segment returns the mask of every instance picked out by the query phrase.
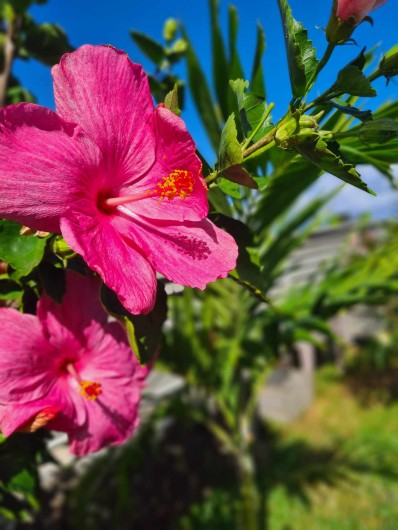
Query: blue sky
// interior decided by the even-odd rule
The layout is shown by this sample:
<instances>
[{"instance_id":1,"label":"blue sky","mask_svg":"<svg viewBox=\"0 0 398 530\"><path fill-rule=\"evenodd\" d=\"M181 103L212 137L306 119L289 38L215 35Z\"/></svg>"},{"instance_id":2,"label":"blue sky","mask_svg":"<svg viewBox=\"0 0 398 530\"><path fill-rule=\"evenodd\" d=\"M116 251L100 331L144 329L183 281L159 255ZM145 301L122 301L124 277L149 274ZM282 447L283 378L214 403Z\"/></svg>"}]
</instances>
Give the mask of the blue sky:
<instances>
[{"instance_id":1,"label":"blue sky","mask_svg":"<svg viewBox=\"0 0 398 530\"><path fill-rule=\"evenodd\" d=\"M199 55L205 71L210 72L210 41L208 4L206 0L191 2L180 0L114 0L110 1L88 0L49 0L47 5L33 7L30 11L37 21L58 23L63 27L75 47L88 43L96 44L109 43L126 51L133 61L142 63L148 71L152 71L152 66L142 55L129 37L129 30L136 29L160 40L164 21L170 16L182 20ZM264 62L268 101L276 104L274 114L276 118L284 113L291 98L282 29L276 0L238 0L231 2L220 0L220 12L222 24L226 29L228 3L233 3L238 9L240 21L239 48L246 75L250 75L256 36L256 25L259 20L265 29L267 46ZM338 67L357 55L362 47L366 45L368 49L378 43L378 56L397 43L396 21L398 17L398 5L396 0L390 1L373 13L374 27L364 22L357 30L354 36L359 46L340 46L329 66L322 75L316 90L321 91L334 81ZM326 41L322 30L316 27L326 26L333 0L290 0L294 17L305 25L320 57L325 47ZM28 62L16 61L15 72L25 85L35 93L40 104L53 107L52 84L49 69L32 61ZM212 161L213 155L194 110L192 102L188 99L183 117L200 150ZM386 88L384 79L377 80L378 97L366 104L372 108L382 100L398 98L398 84L394 79Z\"/></svg>"}]
</instances>

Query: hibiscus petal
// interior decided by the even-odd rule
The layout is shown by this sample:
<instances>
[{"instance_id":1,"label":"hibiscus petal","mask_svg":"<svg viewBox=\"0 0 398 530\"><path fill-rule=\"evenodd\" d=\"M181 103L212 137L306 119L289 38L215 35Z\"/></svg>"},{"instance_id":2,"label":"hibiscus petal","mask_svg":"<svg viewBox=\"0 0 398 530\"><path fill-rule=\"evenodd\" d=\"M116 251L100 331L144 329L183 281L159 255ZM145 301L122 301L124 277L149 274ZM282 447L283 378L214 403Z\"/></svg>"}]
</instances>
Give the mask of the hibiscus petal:
<instances>
[{"instance_id":1,"label":"hibiscus petal","mask_svg":"<svg viewBox=\"0 0 398 530\"><path fill-rule=\"evenodd\" d=\"M87 354L75 365L82 380L93 381L101 384L101 394L94 400L88 400L81 397L87 412L87 422L80 428L69 433L72 452L78 455L83 455L98 450L106 445L113 445L122 443L129 437L138 425L138 419L137 415L141 392L148 369L140 366L128 344L125 331L119 323L111 323L102 329L98 328L87 345Z\"/></svg>"},{"instance_id":2,"label":"hibiscus petal","mask_svg":"<svg viewBox=\"0 0 398 530\"><path fill-rule=\"evenodd\" d=\"M1 430L5 436L8 436L17 430L23 430L27 425L29 430L31 421L39 414L42 416L48 413L48 421L42 425L49 429L64 432L70 432L85 425L87 420L87 412L85 407L81 403L81 397L77 391L72 391L66 378L61 378L57 382L48 395L37 400L28 402L12 403L5 405L0 405L0 424Z\"/></svg>"},{"instance_id":3,"label":"hibiscus petal","mask_svg":"<svg viewBox=\"0 0 398 530\"><path fill-rule=\"evenodd\" d=\"M131 62L126 53L109 46L98 46L84 45L74 52L63 56L59 64L53 67L52 71L57 112L65 119L79 124L100 147L108 166L108 171L113 172L120 177L132 171L136 178L147 171L154 162L153 104L147 78L141 66Z\"/></svg>"},{"instance_id":4,"label":"hibiscus petal","mask_svg":"<svg viewBox=\"0 0 398 530\"><path fill-rule=\"evenodd\" d=\"M4 404L16 402L24 403L38 399L47 395L53 384L54 373L59 356L58 352L52 347L43 335L39 321L35 316L21 313L11 308L0 308L0 403Z\"/></svg>"},{"instance_id":5,"label":"hibiscus petal","mask_svg":"<svg viewBox=\"0 0 398 530\"><path fill-rule=\"evenodd\" d=\"M65 349L65 345L69 342L72 344L78 341L85 344L93 326L100 327L106 325L108 316L101 303L99 295L100 283L99 278L85 277L69 270L66 275L66 290L61 305L44 293L38 303L37 315L42 324L45 333L51 343L56 347Z\"/></svg>"},{"instance_id":6,"label":"hibiscus petal","mask_svg":"<svg viewBox=\"0 0 398 530\"><path fill-rule=\"evenodd\" d=\"M103 280L117 295L122 304L133 314L148 313L154 305L156 294L156 277L153 268L138 250L126 244L112 224L113 217L101 213L91 199L81 199L76 201L73 208L61 222L61 229L65 239L73 250L80 254L91 268L99 274Z\"/></svg>"},{"instance_id":7,"label":"hibiscus petal","mask_svg":"<svg viewBox=\"0 0 398 530\"><path fill-rule=\"evenodd\" d=\"M134 245L139 245L154 268L170 280L183 285L204 289L207 283L227 276L228 272L235 268L238 251L236 243L230 235L217 227L208 219L198 222L172 223L151 221L151 223L137 217L131 218L128 210L121 205L117 210L123 215L119 215L115 224L122 235Z\"/></svg>"},{"instance_id":8,"label":"hibiscus petal","mask_svg":"<svg viewBox=\"0 0 398 530\"><path fill-rule=\"evenodd\" d=\"M66 122L50 110L36 105L23 103L18 105L13 105L0 110L0 217L14 220L37 230L59 232L59 218L69 205L70 183L77 179L83 179L85 174L98 163L99 152L97 147L81 130L78 126Z\"/></svg>"},{"instance_id":9,"label":"hibiscus petal","mask_svg":"<svg viewBox=\"0 0 398 530\"><path fill-rule=\"evenodd\" d=\"M34 418L40 414L42 418L41 426L48 425L49 421L58 414L58 409L48 404L48 401L44 400L35 401L23 404L14 404L6 406L0 405L0 426L2 434L7 437L17 430L29 431L38 430L28 425L33 423ZM37 424L36 428L40 428Z\"/></svg>"},{"instance_id":10,"label":"hibiscus petal","mask_svg":"<svg viewBox=\"0 0 398 530\"><path fill-rule=\"evenodd\" d=\"M171 200L165 199L161 200L157 197L149 197L133 203L128 206L134 213L153 219L166 219L180 221L188 220L199 221L208 215L207 187L201 174L202 164L195 152L195 145L182 120L166 108L158 107L155 114L156 145L156 163L145 176L133 184L122 189L119 195L127 195L154 190L162 182L162 178L171 174L177 170L191 173L193 180L193 192L184 199L178 196Z\"/></svg>"}]
</instances>

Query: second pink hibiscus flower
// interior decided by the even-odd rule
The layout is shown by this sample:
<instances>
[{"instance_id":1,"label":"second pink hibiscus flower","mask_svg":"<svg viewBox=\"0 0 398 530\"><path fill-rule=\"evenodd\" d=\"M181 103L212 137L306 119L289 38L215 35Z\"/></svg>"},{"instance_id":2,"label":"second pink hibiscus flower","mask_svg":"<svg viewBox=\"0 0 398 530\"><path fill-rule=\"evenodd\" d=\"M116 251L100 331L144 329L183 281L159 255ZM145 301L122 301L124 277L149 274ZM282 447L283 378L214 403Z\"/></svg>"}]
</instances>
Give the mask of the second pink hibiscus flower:
<instances>
[{"instance_id":1,"label":"second pink hibiscus flower","mask_svg":"<svg viewBox=\"0 0 398 530\"><path fill-rule=\"evenodd\" d=\"M236 265L237 247L232 237L206 219L208 204L200 161L195 153L195 146L182 120L163 107L154 108L146 76L140 66L131 62L125 53L108 46L85 45L72 54L66 54L53 69L57 113L34 104L13 105L0 110L0 216L20 222L35 229L61 233L71 248L83 256L85 260L117 294L124 306L132 313L148 312L154 305L156 290L156 270L174 282L203 289L207 283L226 276Z\"/></svg>"}]
</instances>

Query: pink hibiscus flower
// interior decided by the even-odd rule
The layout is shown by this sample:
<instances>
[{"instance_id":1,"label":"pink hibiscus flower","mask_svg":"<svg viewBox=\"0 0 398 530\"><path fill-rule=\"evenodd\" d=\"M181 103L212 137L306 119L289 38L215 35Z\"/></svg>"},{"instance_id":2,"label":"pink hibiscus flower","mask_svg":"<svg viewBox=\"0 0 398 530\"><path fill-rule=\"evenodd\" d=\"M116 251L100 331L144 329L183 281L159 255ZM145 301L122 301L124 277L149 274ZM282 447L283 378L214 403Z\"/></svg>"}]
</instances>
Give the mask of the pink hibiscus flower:
<instances>
[{"instance_id":1,"label":"pink hibiscus flower","mask_svg":"<svg viewBox=\"0 0 398 530\"><path fill-rule=\"evenodd\" d=\"M351 18L355 19L355 24L359 24L369 13L383 4L388 0L337 0L337 15L341 20L346 21Z\"/></svg>"},{"instance_id":2,"label":"pink hibiscus flower","mask_svg":"<svg viewBox=\"0 0 398 530\"><path fill-rule=\"evenodd\" d=\"M225 276L236 265L237 247L232 237L206 219L208 204L200 161L195 153L195 146L181 119L162 106L154 108L146 76L140 66L131 62L125 53L108 46L85 46L70 54L66 54L52 70L57 113L34 104L13 105L0 110L0 216L17 221L34 229L61 233L72 249L80 254L90 266L118 296L123 305L132 313L148 312L153 306L156 292L155 270L177 283L202 289L211 281Z\"/></svg>"},{"instance_id":3,"label":"pink hibiscus flower","mask_svg":"<svg viewBox=\"0 0 398 530\"><path fill-rule=\"evenodd\" d=\"M10 308L0 308L0 429L6 437L17 430L32 432L44 426L50 429L68 433L72 452L79 456L98 450L106 445L114 445L122 443L131 435L138 425L137 415L140 395L148 369L140 366L129 346L124 328L117 322L108 323L108 317L99 300L99 281L93 278L86 278L76 273L67 272L67 288L62 304L58 304L45 294L39 301L36 316L22 313Z\"/></svg>"}]
</instances>

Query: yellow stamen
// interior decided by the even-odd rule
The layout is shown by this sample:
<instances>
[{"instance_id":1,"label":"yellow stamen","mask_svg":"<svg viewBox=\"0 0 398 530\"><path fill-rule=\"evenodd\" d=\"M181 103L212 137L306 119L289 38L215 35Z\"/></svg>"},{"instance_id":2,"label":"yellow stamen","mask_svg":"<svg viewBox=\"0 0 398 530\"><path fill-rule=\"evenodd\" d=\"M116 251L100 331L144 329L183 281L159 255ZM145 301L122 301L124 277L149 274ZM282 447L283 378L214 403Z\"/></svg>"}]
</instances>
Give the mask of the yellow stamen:
<instances>
[{"instance_id":1,"label":"yellow stamen","mask_svg":"<svg viewBox=\"0 0 398 530\"><path fill-rule=\"evenodd\" d=\"M154 192L150 192L151 195L156 196L163 200L167 198L170 201L177 197L184 199L193 193L194 185L194 179L191 172L184 170L175 170L167 176L162 177L161 181L155 188Z\"/></svg>"},{"instance_id":2,"label":"yellow stamen","mask_svg":"<svg viewBox=\"0 0 398 530\"><path fill-rule=\"evenodd\" d=\"M80 381L79 382L80 388L80 392L83 397L88 400L94 400L98 398L102 393L102 389L101 384L97 382L87 381L82 380Z\"/></svg>"}]
</instances>

